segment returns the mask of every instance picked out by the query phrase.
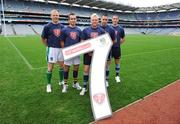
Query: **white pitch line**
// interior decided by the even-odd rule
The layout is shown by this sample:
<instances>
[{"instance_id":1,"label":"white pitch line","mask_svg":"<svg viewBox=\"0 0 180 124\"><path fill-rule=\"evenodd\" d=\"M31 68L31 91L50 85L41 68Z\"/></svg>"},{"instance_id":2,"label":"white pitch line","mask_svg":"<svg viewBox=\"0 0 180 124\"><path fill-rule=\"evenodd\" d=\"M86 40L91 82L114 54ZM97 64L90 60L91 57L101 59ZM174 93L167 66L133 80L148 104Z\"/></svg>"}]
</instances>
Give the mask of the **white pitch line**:
<instances>
[{"instance_id":1,"label":"white pitch line","mask_svg":"<svg viewBox=\"0 0 180 124\"><path fill-rule=\"evenodd\" d=\"M122 55L122 57L133 56L144 54L156 53L157 52L162 52L171 50L180 49L180 47L178 47L174 48L164 49L152 51L146 52L135 53L133 54Z\"/></svg>"},{"instance_id":2,"label":"white pitch line","mask_svg":"<svg viewBox=\"0 0 180 124\"><path fill-rule=\"evenodd\" d=\"M31 70L36 70L43 69L47 68L47 66L45 66L41 67L34 68ZM53 66L58 67L60 66L56 64L56 65Z\"/></svg>"},{"instance_id":3,"label":"white pitch line","mask_svg":"<svg viewBox=\"0 0 180 124\"><path fill-rule=\"evenodd\" d=\"M143 54L147 54L159 52L168 51L169 50L180 49L180 47L175 47L177 48L172 48L159 50L147 52L143 52L132 54L123 55L122 57L134 56ZM31 69L33 70L37 70L46 68L48 67L40 67L36 68Z\"/></svg>"},{"instance_id":4,"label":"white pitch line","mask_svg":"<svg viewBox=\"0 0 180 124\"><path fill-rule=\"evenodd\" d=\"M19 50L12 42L9 38L6 37L6 38L9 42L11 45L16 51L23 60L25 63L29 68L31 70L34 68L32 66L28 61Z\"/></svg>"},{"instance_id":5,"label":"white pitch line","mask_svg":"<svg viewBox=\"0 0 180 124\"><path fill-rule=\"evenodd\" d=\"M48 67L46 66L42 67L33 68L32 70L35 70L44 69Z\"/></svg>"},{"instance_id":6,"label":"white pitch line","mask_svg":"<svg viewBox=\"0 0 180 124\"><path fill-rule=\"evenodd\" d=\"M32 67L32 66L28 61L19 50L12 42L8 37L6 37L9 42L14 48L20 56L24 61L26 65L31 69L29 70L37 70L46 68L48 67L40 67L36 68ZM172 48L159 50L147 52L143 52L132 54L123 55L122 57L134 56L143 54L147 54L159 52L168 51L169 50L180 49L180 47L175 47L177 48Z\"/></svg>"},{"instance_id":7,"label":"white pitch line","mask_svg":"<svg viewBox=\"0 0 180 124\"><path fill-rule=\"evenodd\" d=\"M19 38L23 37L27 37L24 35L9 35L4 37L21 37Z\"/></svg>"},{"instance_id":8,"label":"white pitch line","mask_svg":"<svg viewBox=\"0 0 180 124\"><path fill-rule=\"evenodd\" d=\"M176 81L180 81L180 79L179 79L175 81L174 82L167 85L161 88L160 89L153 92L145 96L144 97L137 100L119 109L113 112L114 115L116 113L123 110L124 109L128 108L128 107L133 105L145 99L146 98L147 98L157 93L170 86L176 83L178 82ZM93 124L97 121L92 121L94 122L90 122L89 124Z\"/></svg>"}]
</instances>

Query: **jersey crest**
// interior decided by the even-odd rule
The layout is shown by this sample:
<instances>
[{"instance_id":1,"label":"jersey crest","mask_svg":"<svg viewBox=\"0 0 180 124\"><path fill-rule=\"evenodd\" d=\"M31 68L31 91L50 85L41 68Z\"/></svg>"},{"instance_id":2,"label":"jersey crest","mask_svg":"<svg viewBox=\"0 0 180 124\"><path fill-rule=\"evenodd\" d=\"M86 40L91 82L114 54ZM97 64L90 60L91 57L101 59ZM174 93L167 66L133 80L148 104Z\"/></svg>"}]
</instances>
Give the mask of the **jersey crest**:
<instances>
[{"instance_id":1,"label":"jersey crest","mask_svg":"<svg viewBox=\"0 0 180 124\"><path fill-rule=\"evenodd\" d=\"M93 38L97 37L98 36L98 32L91 32L90 37Z\"/></svg>"},{"instance_id":2,"label":"jersey crest","mask_svg":"<svg viewBox=\"0 0 180 124\"><path fill-rule=\"evenodd\" d=\"M54 28L53 33L56 37L59 37L61 34L61 30L59 29L55 29Z\"/></svg>"},{"instance_id":3,"label":"jersey crest","mask_svg":"<svg viewBox=\"0 0 180 124\"><path fill-rule=\"evenodd\" d=\"M71 39L75 40L77 37L77 32L70 32L70 35Z\"/></svg>"},{"instance_id":4,"label":"jersey crest","mask_svg":"<svg viewBox=\"0 0 180 124\"><path fill-rule=\"evenodd\" d=\"M115 31L115 35L117 36L118 32L119 31Z\"/></svg>"}]
</instances>

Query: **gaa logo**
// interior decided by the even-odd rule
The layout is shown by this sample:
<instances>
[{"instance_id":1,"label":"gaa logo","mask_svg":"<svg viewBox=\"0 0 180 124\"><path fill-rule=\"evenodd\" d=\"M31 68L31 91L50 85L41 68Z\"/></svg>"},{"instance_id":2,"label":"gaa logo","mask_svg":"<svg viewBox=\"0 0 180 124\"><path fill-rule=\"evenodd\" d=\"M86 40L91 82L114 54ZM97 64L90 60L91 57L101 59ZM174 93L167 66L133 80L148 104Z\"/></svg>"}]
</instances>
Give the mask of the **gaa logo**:
<instances>
[{"instance_id":1,"label":"gaa logo","mask_svg":"<svg viewBox=\"0 0 180 124\"><path fill-rule=\"evenodd\" d=\"M70 32L70 35L71 39L76 40L77 36L77 32Z\"/></svg>"},{"instance_id":2,"label":"gaa logo","mask_svg":"<svg viewBox=\"0 0 180 124\"><path fill-rule=\"evenodd\" d=\"M100 41L100 45L98 46L105 47L107 44L108 46L108 41L107 43L105 38L101 38Z\"/></svg>"},{"instance_id":3,"label":"gaa logo","mask_svg":"<svg viewBox=\"0 0 180 124\"><path fill-rule=\"evenodd\" d=\"M98 104L100 104L104 103L105 98L105 94L103 93L97 93L93 96L93 100Z\"/></svg>"},{"instance_id":4,"label":"gaa logo","mask_svg":"<svg viewBox=\"0 0 180 124\"><path fill-rule=\"evenodd\" d=\"M56 37L59 37L61 33L60 29L55 29L54 28L53 33Z\"/></svg>"},{"instance_id":5,"label":"gaa logo","mask_svg":"<svg viewBox=\"0 0 180 124\"><path fill-rule=\"evenodd\" d=\"M117 36L118 32L119 31L115 31L115 35Z\"/></svg>"},{"instance_id":6,"label":"gaa logo","mask_svg":"<svg viewBox=\"0 0 180 124\"><path fill-rule=\"evenodd\" d=\"M92 32L90 35L91 38L96 38L98 35L98 33L96 32Z\"/></svg>"}]
</instances>

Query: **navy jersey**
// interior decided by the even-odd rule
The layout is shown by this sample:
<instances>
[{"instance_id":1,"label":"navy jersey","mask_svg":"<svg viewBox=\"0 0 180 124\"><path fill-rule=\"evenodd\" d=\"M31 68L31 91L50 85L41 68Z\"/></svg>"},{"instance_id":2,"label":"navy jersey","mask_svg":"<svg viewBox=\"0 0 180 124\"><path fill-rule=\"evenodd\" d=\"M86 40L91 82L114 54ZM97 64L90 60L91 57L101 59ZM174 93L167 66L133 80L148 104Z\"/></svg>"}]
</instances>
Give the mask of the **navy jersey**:
<instances>
[{"instance_id":1,"label":"navy jersey","mask_svg":"<svg viewBox=\"0 0 180 124\"><path fill-rule=\"evenodd\" d=\"M60 40L64 41L64 47L67 47L77 43L81 41L81 37L82 33L80 28L76 27L71 27L69 26L65 28L62 30L62 39Z\"/></svg>"},{"instance_id":2,"label":"navy jersey","mask_svg":"<svg viewBox=\"0 0 180 124\"><path fill-rule=\"evenodd\" d=\"M102 34L105 34L105 32L102 28L98 26L97 28L88 27L83 30L82 35L82 40L86 40L92 38L94 38Z\"/></svg>"},{"instance_id":3,"label":"navy jersey","mask_svg":"<svg viewBox=\"0 0 180 124\"><path fill-rule=\"evenodd\" d=\"M107 25L105 26L101 26L101 28L102 28L106 31L104 32L108 32L110 36L113 41L115 40L115 30L111 27L113 26Z\"/></svg>"},{"instance_id":4,"label":"navy jersey","mask_svg":"<svg viewBox=\"0 0 180 124\"><path fill-rule=\"evenodd\" d=\"M47 43L48 47L59 48L61 48L60 43L61 36L61 32L64 27L62 24L58 23L59 24L54 24L51 22L45 25L43 30L42 33L41 37L47 39Z\"/></svg>"},{"instance_id":5,"label":"navy jersey","mask_svg":"<svg viewBox=\"0 0 180 124\"><path fill-rule=\"evenodd\" d=\"M115 41L116 43L112 46L115 47L120 47L120 39L125 37L125 34L124 29L120 26L113 26L113 27L115 31L116 40Z\"/></svg>"}]
</instances>

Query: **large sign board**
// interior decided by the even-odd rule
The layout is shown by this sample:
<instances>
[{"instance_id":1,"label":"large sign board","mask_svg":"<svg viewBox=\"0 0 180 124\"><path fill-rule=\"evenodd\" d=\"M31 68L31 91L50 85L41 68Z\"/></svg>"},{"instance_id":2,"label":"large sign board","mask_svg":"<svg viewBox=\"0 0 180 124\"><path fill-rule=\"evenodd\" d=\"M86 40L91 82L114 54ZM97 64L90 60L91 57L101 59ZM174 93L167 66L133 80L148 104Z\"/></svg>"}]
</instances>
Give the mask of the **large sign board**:
<instances>
[{"instance_id":1,"label":"large sign board","mask_svg":"<svg viewBox=\"0 0 180 124\"><path fill-rule=\"evenodd\" d=\"M105 70L106 62L109 52L110 48L111 50L112 43L111 39L108 33L104 34L95 38L91 39L85 41L69 47L65 48L62 49L64 60L67 60L72 58L81 54L84 54L93 51L92 64L91 63L90 81L89 88L90 93L91 105L93 113L95 120L98 120L106 118L112 116L112 112L106 87L105 82Z\"/></svg>"}]
</instances>

